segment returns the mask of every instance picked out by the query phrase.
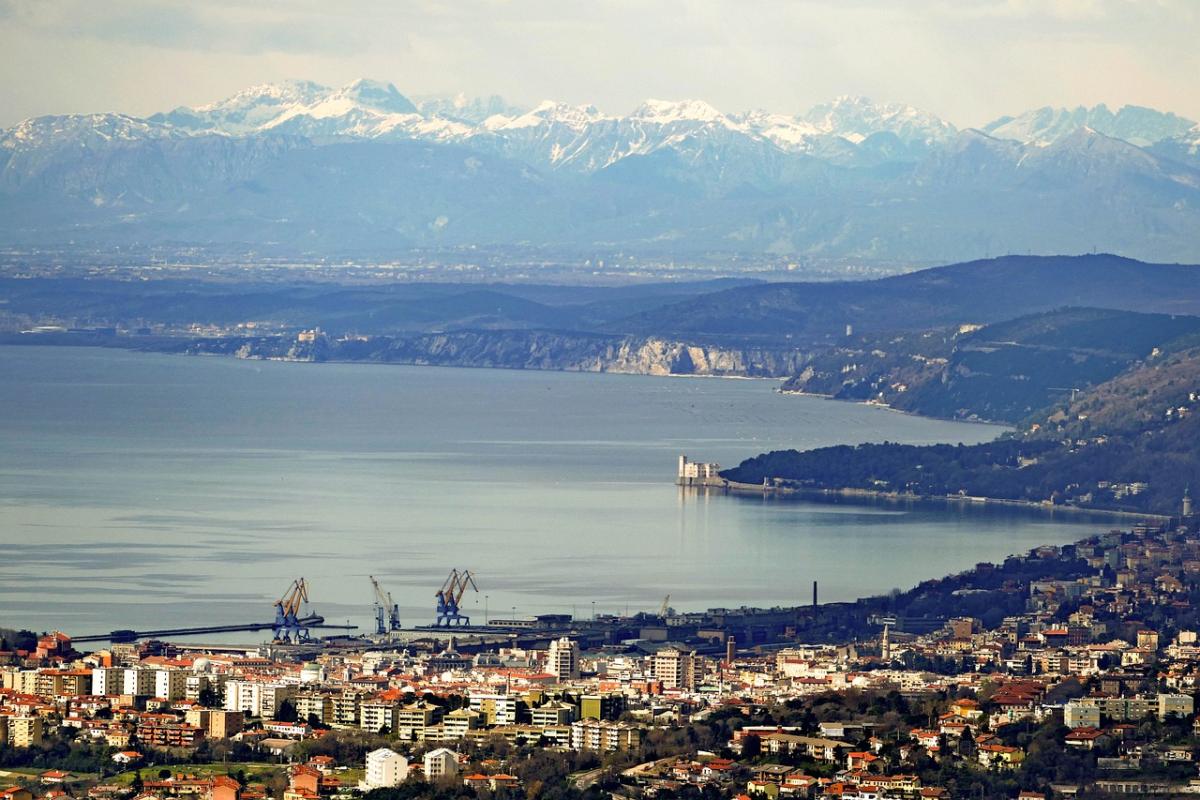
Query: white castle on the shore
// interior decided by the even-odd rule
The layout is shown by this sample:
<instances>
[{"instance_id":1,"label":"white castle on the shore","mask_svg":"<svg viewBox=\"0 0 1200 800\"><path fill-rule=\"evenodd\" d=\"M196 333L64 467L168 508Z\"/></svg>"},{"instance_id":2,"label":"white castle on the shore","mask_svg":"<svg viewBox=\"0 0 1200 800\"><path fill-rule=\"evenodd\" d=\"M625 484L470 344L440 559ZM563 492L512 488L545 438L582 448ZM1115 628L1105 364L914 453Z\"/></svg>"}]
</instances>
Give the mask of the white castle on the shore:
<instances>
[{"instance_id":1,"label":"white castle on the shore","mask_svg":"<svg viewBox=\"0 0 1200 800\"><path fill-rule=\"evenodd\" d=\"M719 479L720 465L714 462L691 462L686 455L680 454L679 459L678 475L677 482L681 485L690 485L694 483L701 483Z\"/></svg>"}]
</instances>

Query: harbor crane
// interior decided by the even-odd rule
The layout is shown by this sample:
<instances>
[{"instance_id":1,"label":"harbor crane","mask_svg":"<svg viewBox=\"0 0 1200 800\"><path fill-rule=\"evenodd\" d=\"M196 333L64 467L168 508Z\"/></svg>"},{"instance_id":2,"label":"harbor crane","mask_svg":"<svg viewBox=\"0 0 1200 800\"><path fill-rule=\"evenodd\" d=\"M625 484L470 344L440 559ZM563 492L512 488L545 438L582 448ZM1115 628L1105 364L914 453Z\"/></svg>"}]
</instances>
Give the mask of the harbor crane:
<instances>
[{"instance_id":1,"label":"harbor crane","mask_svg":"<svg viewBox=\"0 0 1200 800\"><path fill-rule=\"evenodd\" d=\"M308 589L305 579L301 577L293 581L289 589L275 604L276 616L273 628L276 641L296 643L309 640L308 626L301 622L300 613L303 604L308 602Z\"/></svg>"},{"instance_id":2,"label":"harbor crane","mask_svg":"<svg viewBox=\"0 0 1200 800\"><path fill-rule=\"evenodd\" d=\"M465 626L470 624L470 617L460 613L460 602L465 591L469 587L478 592L472 573L468 570L460 570L453 568L441 587L435 595L437 602L437 616L434 624L438 627Z\"/></svg>"},{"instance_id":3,"label":"harbor crane","mask_svg":"<svg viewBox=\"0 0 1200 800\"><path fill-rule=\"evenodd\" d=\"M375 597L374 611L375 609L376 634L381 635L400 630L401 626L398 609L398 604L394 603L390 592L385 592L377 579L372 576L368 576L374 589Z\"/></svg>"},{"instance_id":4,"label":"harbor crane","mask_svg":"<svg viewBox=\"0 0 1200 800\"><path fill-rule=\"evenodd\" d=\"M659 616L665 619L666 618L672 615L672 610L669 605L671 595L667 594L663 600L660 611Z\"/></svg>"}]
</instances>

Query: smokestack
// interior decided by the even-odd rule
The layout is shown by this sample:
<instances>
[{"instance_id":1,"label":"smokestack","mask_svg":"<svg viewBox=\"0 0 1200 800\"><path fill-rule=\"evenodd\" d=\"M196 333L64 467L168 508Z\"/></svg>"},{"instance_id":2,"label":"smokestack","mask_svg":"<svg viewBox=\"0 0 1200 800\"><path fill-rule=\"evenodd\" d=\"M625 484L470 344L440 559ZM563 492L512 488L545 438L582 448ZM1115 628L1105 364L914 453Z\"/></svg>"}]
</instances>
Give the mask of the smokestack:
<instances>
[{"instance_id":1,"label":"smokestack","mask_svg":"<svg viewBox=\"0 0 1200 800\"><path fill-rule=\"evenodd\" d=\"M725 662L727 667L731 667L735 659L736 647L736 641L735 637L728 637L726 644L726 653Z\"/></svg>"},{"instance_id":2,"label":"smokestack","mask_svg":"<svg viewBox=\"0 0 1200 800\"><path fill-rule=\"evenodd\" d=\"M812 603L815 608L818 604L818 582L814 579L813 584Z\"/></svg>"}]
</instances>

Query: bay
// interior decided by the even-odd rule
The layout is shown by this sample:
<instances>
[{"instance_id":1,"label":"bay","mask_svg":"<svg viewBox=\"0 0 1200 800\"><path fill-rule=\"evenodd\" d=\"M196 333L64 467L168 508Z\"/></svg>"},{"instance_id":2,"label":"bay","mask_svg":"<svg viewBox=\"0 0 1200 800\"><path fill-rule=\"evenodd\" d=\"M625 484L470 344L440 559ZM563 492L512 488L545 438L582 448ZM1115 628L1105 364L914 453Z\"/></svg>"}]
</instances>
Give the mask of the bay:
<instances>
[{"instance_id":1,"label":"bay","mask_svg":"<svg viewBox=\"0 0 1200 800\"><path fill-rule=\"evenodd\" d=\"M780 394L766 381L340 364L304 364L174 356L84 348L0 346L0 625L75 633L268 620L274 602L296 576L309 580L313 609L334 620L370 627L372 594L367 575L376 575L398 600L405 626L432 622L434 593L451 567L472 569L481 589L463 602L473 617L656 610L667 594L678 609L807 603L817 579L823 600L847 600L900 587L1044 544L1077 540L1104 521L1014 508L832 503L695 493L672 485L678 453L730 465L765 450L873 441L974 443L996 437L999 427L918 418L874 407Z\"/></svg>"}]
</instances>

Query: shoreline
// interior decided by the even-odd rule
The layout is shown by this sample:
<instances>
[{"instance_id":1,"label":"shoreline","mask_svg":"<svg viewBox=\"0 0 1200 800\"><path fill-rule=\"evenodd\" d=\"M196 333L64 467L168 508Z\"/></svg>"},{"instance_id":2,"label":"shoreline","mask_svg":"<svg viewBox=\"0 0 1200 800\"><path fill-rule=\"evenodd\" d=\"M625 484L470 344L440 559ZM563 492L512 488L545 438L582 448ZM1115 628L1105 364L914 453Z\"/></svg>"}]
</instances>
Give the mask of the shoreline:
<instances>
[{"instance_id":1,"label":"shoreline","mask_svg":"<svg viewBox=\"0 0 1200 800\"><path fill-rule=\"evenodd\" d=\"M784 389L782 386L775 391L782 395L792 395L806 397L812 397L878 408L904 415L927 419L988 425L1007 428L1011 431L1016 430L1018 423L980 418L966 419L925 414L898 408L886 403L877 402L870 400L854 400L838 398L831 394ZM784 383L789 379L783 379Z\"/></svg>"},{"instance_id":2,"label":"shoreline","mask_svg":"<svg viewBox=\"0 0 1200 800\"><path fill-rule=\"evenodd\" d=\"M1107 516L1124 519L1149 521L1159 523L1169 522L1174 517L1158 514L1065 505L1054 505L1042 502L977 496L942 495L918 495L853 488L803 488L783 486L768 486L744 483L722 479L702 479L690 484L678 484L680 488L702 490L715 490L744 495L807 497L843 498L882 501L893 503L912 502L931 502L946 505L978 506L1001 505L1051 513L1059 512L1080 515Z\"/></svg>"}]
</instances>

